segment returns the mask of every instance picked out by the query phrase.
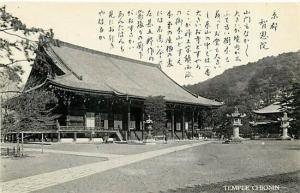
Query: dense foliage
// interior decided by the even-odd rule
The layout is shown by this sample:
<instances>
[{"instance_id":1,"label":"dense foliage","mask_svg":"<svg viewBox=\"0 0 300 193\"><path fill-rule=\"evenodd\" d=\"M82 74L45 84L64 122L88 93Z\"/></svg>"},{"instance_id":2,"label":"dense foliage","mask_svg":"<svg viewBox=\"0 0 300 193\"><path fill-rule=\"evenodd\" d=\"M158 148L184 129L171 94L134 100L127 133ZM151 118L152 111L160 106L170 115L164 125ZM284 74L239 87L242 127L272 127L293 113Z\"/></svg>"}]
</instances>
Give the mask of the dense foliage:
<instances>
[{"instance_id":1,"label":"dense foliage","mask_svg":"<svg viewBox=\"0 0 300 193\"><path fill-rule=\"evenodd\" d=\"M166 117L166 101L165 101L163 96L150 96L145 99L144 106L146 117L149 115L150 115L150 117L153 122L153 133L154 135L163 134L167 134L166 122L167 118Z\"/></svg>"},{"instance_id":2,"label":"dense foliage","mask_svg":"<svg viewBox=\"0 0 300 193\"><path fill-rule=\"evenodd\" d=\"M34 91L23 93L18 96L11 99L5 103L6 114L5 112L4 117L3 127L4 131L17 131L17 132L29 130L34 131L45 129L50 125L53 125L55 117L52 114L53 109L55 108L58 101L53 92L42 90L34 90Z\"/></svg>"},{"instance_id":3,"label":"dense foliage","mask_svg":"<svg viewBox=\"0 0 300 193\"><path fill-rule=\"evenodd\" d=\"M291 126L289 130L291 130L289 132L295 135L299 138L300 134L300 83L298 82L296 83L294 83L291 88L286 91L284 96L282 97L281 104L284 109L288 112L288 116L292 119L290 125Z\"/></svg>"}]
</instances>

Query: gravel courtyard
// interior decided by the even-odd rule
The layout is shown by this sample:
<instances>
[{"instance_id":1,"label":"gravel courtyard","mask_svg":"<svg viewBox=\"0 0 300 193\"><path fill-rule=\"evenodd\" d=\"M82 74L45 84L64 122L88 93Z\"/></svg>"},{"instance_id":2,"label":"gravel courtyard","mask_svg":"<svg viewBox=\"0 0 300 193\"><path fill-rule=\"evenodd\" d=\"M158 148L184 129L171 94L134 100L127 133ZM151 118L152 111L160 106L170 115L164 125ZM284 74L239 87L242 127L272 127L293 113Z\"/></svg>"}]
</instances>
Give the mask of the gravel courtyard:
<instances>
[{"instance_id":1,"label":"gravel courtyard","mask_svg":"<svg viewBox=\"0 0 300 193\"><path fill-rule=\"evenodd\" d=\"M3 182L15 179L34 175L53 171L65 168L69 168L90 163L104 161L107 159L103 158L77 156L67 155L42 153L38 152L26 152L27 156L23 158L1 158L1 182Z\"/></svg>"},{"instance_id":2,"label":"gravel courtyard","mask_svg":"<svg viewBox=\"0 0 300 193\"><path fill-rule=\"evenodd\" d=\"M300 150L300 141L246 141L242 144L222 144L219 142L213 142L199 146L167 154L102 172L61 184L42 189L34 192L50 193L54 192L81 193L89 192L93 193L104 192L122 192L126 193L155 192L213 192L233 192L231 191L224 191L224 186L235 185L280 185L280 192L299 192ZM88 149L92 152L120 154L124 156L134 154L136 149L136 153L151 151L185 144L190 142L184 142L180 143L174 142L170 144L143 145L105 144L101 145L75 144L60 144L47 146L46 148L71 151L84 151ZM54 163L61 163L61 167L72 167L90 162L103 162L104 159L98 158L50 153L46 153L45 159L50 161L45 161L45 168L51 168ZM48 172L38 169L40 167L32 167L39 159L32 159L30 164L24 164L27 158L16 160L2 159L1 169L3 169L3 163L6 163L4 172L6 172L4 180L12 180L11 173L16 173L16 168L22 166L22 162L24 163L23 167L35 174L35 171ZM17 165L12 163L20 161ZM63 163L70 163L70 165L64 165ZM29 145L30 149L35 145ZM18 166L13 169L12 165ZM250 193L252 191L241 191Z\"/></svg>"}]
</instances>

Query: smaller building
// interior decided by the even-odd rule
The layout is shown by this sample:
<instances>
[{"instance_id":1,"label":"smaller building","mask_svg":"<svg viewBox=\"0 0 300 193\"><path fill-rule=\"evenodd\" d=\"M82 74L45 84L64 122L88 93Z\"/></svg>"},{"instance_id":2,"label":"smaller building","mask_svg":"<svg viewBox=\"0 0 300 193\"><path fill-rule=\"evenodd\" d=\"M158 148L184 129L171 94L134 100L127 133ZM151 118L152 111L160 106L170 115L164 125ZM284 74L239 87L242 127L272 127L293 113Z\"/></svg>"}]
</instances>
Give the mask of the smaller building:
<instances>
[{"instance_id":1,"label":"smaller building","mask_svg":"<svg viewBox=\"0 0 300 193\"><path fill-rule=\"evenodd\" d=\"M280 136L281 132L281 123L279 119L280 118L282 117L284 112L283 113L282 107L279 102L275 102L275 103L269 105L263 108L257 110L253 110L253 112L256 116L256 118L254 121L250 122L250 125L255 128L257 133L255 133L261 137L268 137L272 138L274 137L276 138Z\"/></svg>"}]
</instances>

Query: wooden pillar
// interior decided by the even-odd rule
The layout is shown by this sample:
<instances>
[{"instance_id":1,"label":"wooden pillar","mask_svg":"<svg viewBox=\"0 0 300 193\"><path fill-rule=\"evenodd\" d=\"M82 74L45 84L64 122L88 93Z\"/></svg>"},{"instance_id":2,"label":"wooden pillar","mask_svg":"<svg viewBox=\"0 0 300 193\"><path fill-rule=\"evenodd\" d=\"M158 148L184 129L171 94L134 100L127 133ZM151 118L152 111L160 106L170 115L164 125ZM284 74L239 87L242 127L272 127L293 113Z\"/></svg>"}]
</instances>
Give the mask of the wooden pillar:
<instances>
[{"instance_id":1,"label":"wooden pillar","mask_svg":"<svg viewBox=\"0 0 300 193\"><path fill-rule=\"evenodd\" d=\"M69 118L70 112L70 106L71 102L69 98L67 100L67 111L66 124L67 128L68 128L70 120Z\"/></svg>"},{"instance_id":2,"label":"wooden pillar","mask_svg":"<svg viewBox=\"0 0 300 193\"><path fill-rule=\"evenodd\" d=\"M68 129L69 123L69 115L67 113L66 120L66 126Z\"/></svg>"},{"instance_id":3,"label":"wooden pillar","mask_svg":"<svg viewBox=\"0 0 300 193\"><path fill-rule=\"evenodd\" d=\"M197 110L196 115L196 120L198 124L197 130L198 129L200 129L199 116L199 110Z\"/></svg>"},{"instance_id":4,"label":"wooden pillar","mask_svg":"<svg viewBox=\"0 0 300 193\"><path fill-rule=\"evenodd\" d=\"M190 139L194 139L194 114L195 116L194 112L194 108L192 111L192 138Z\"/></svg>"},{"instance_id":5,"label":"wooden pillar","mask_svg":"<svg viewBox=\"0 0 300 193\"><path fill-rule=\"evenodd\" d=\"M57 142L60 142L60 125L58 120L56 120L57 134Z\"/></svg>"},{"instance_id":6,"label":"wooden pillar","mask_svg":"<svg viewBox=\"0 0 300 193\"><path fill-rule=\"evenodd\" d=\"M77 134L78 133L74 132L74 142L78 141L77 140Z\"/></svg>"},{"instance_id":7,"label":"wooden pillar","mask_svg":"<svg viewBox=\"0 0 300 193\"><path fill-rule=\"evenodd\" d=\"M58 130L57 136L58 134L57 140L58 138L58 142L61 142L61 135L59 131Z\"/></svg>"},{"instance_id":8,"label":"wooden pillar","mask_svg":"<svg viewBox=\"0 0 300 193\"><path fill-rule=\"evenodd\" d=\"M185 123L185 113L183 109L182 114L182 139L186 138L184 137Z\"/></svg>"},{"instance_id":9,"label":"wooden pillar","mask_svg":"<svg viewBox=\"0 0 300 193\"><path fill-rule=\"evenodd\" d=\"M99 129L101 130L102 129L101 126L101 113L99 111ZM103 129L104 129L104 128L103 127Z\"/></svg>"},{"instance_id":10,"label":"wooden pillar","mask_svg":"<svg viewBox=\"0 0 300 193\"><path fill-rule=\"evenodd\" d=\"M144 136L145 124L144 119L145 121L144 107L142 110L142 142L144 140Z\"/></svg>"},{"instance_id":11,"label":"wooden pillar","mask_svg":"<svg viewBox=\"0 0 300 193\"><path fill-rule=\"evenodd\" d=\"M174 140L175 136L175 120L174 109L172 109L171 112L171 125L172 135L171 133L172 137L172 140Z\"/></svg>"},{"instance_id":12,"label":"wooden pillar","mask_svg":"<svg viewBox=\"0 0 300 193\"><path fill-rule=\"evenodd\" d=\"M130 106L130 101L128 101L127 108L127 125L126 138L126 142L128 140L128 136L130 129L130 122L131 118L129 117L131 117Z\"/></svg>"},{"instance_id":13,"label":"wooden pillar","mask_svg":"<svg viewBox=\"0 0 300 193\"><path fill-rule=\"evenodd\" d=\"M87 115L86 100L88 99L84 98L83 101L83 126L84 130L86 130L87 122Z\"/></svg>"},{"instance_id":14,"label":"wooden pillar","mask_svg":"<svg viewBox=\"0 0 300 193\"><path fill-rule=\"evenodd\" d=\"M90 133L90 137L89 141L93 141L93 136L95 133L95 131L91 131Z\"/></svg>"},{"instance_id":15,"label":"wooden pillar","mask_svg":"<svg viewBox=\"0 0 300 193\"><path fill-rule=\"evenodd\" d=\"M110 129L110 125L112 125L114 130L114 118L113 106L114 100L113 99L111 100L109 106L110 104L109 108L108 117L108 129Z\"/></svg>"}]
</instances>

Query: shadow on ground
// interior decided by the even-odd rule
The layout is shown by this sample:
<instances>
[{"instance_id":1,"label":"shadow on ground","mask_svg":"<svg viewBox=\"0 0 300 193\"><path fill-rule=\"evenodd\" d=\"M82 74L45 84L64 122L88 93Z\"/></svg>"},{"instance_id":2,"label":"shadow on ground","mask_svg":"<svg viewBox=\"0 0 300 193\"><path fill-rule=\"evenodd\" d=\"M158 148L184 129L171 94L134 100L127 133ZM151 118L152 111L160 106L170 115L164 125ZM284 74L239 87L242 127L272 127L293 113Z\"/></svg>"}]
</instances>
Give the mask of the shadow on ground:
<instances>
[{"instance_id":1,"label":"shadow on ground","mask_svg":"<svg viewBox=\"0 0 300 193\"><path fill-rule=\"evenodd\" d=\"M190 186L182 188L170 189L164 192L160 190L160 193L225 193L232 192L236 193L240 192L247 193L264 192L287 193L293 193L300 192L300 187L299 183L300 175L300 170L293 172L274 175L269 175L267 176L250 178L237 180L227 181L217 183L201 185ZM252 186L256 186L253 189L260 185L269 185L274 187L275 185L279 185L279 190L252 190ZM240 185L250 185L250 190L225 190L225 186L237 186Z\"/></svg>"}]
</instances>

